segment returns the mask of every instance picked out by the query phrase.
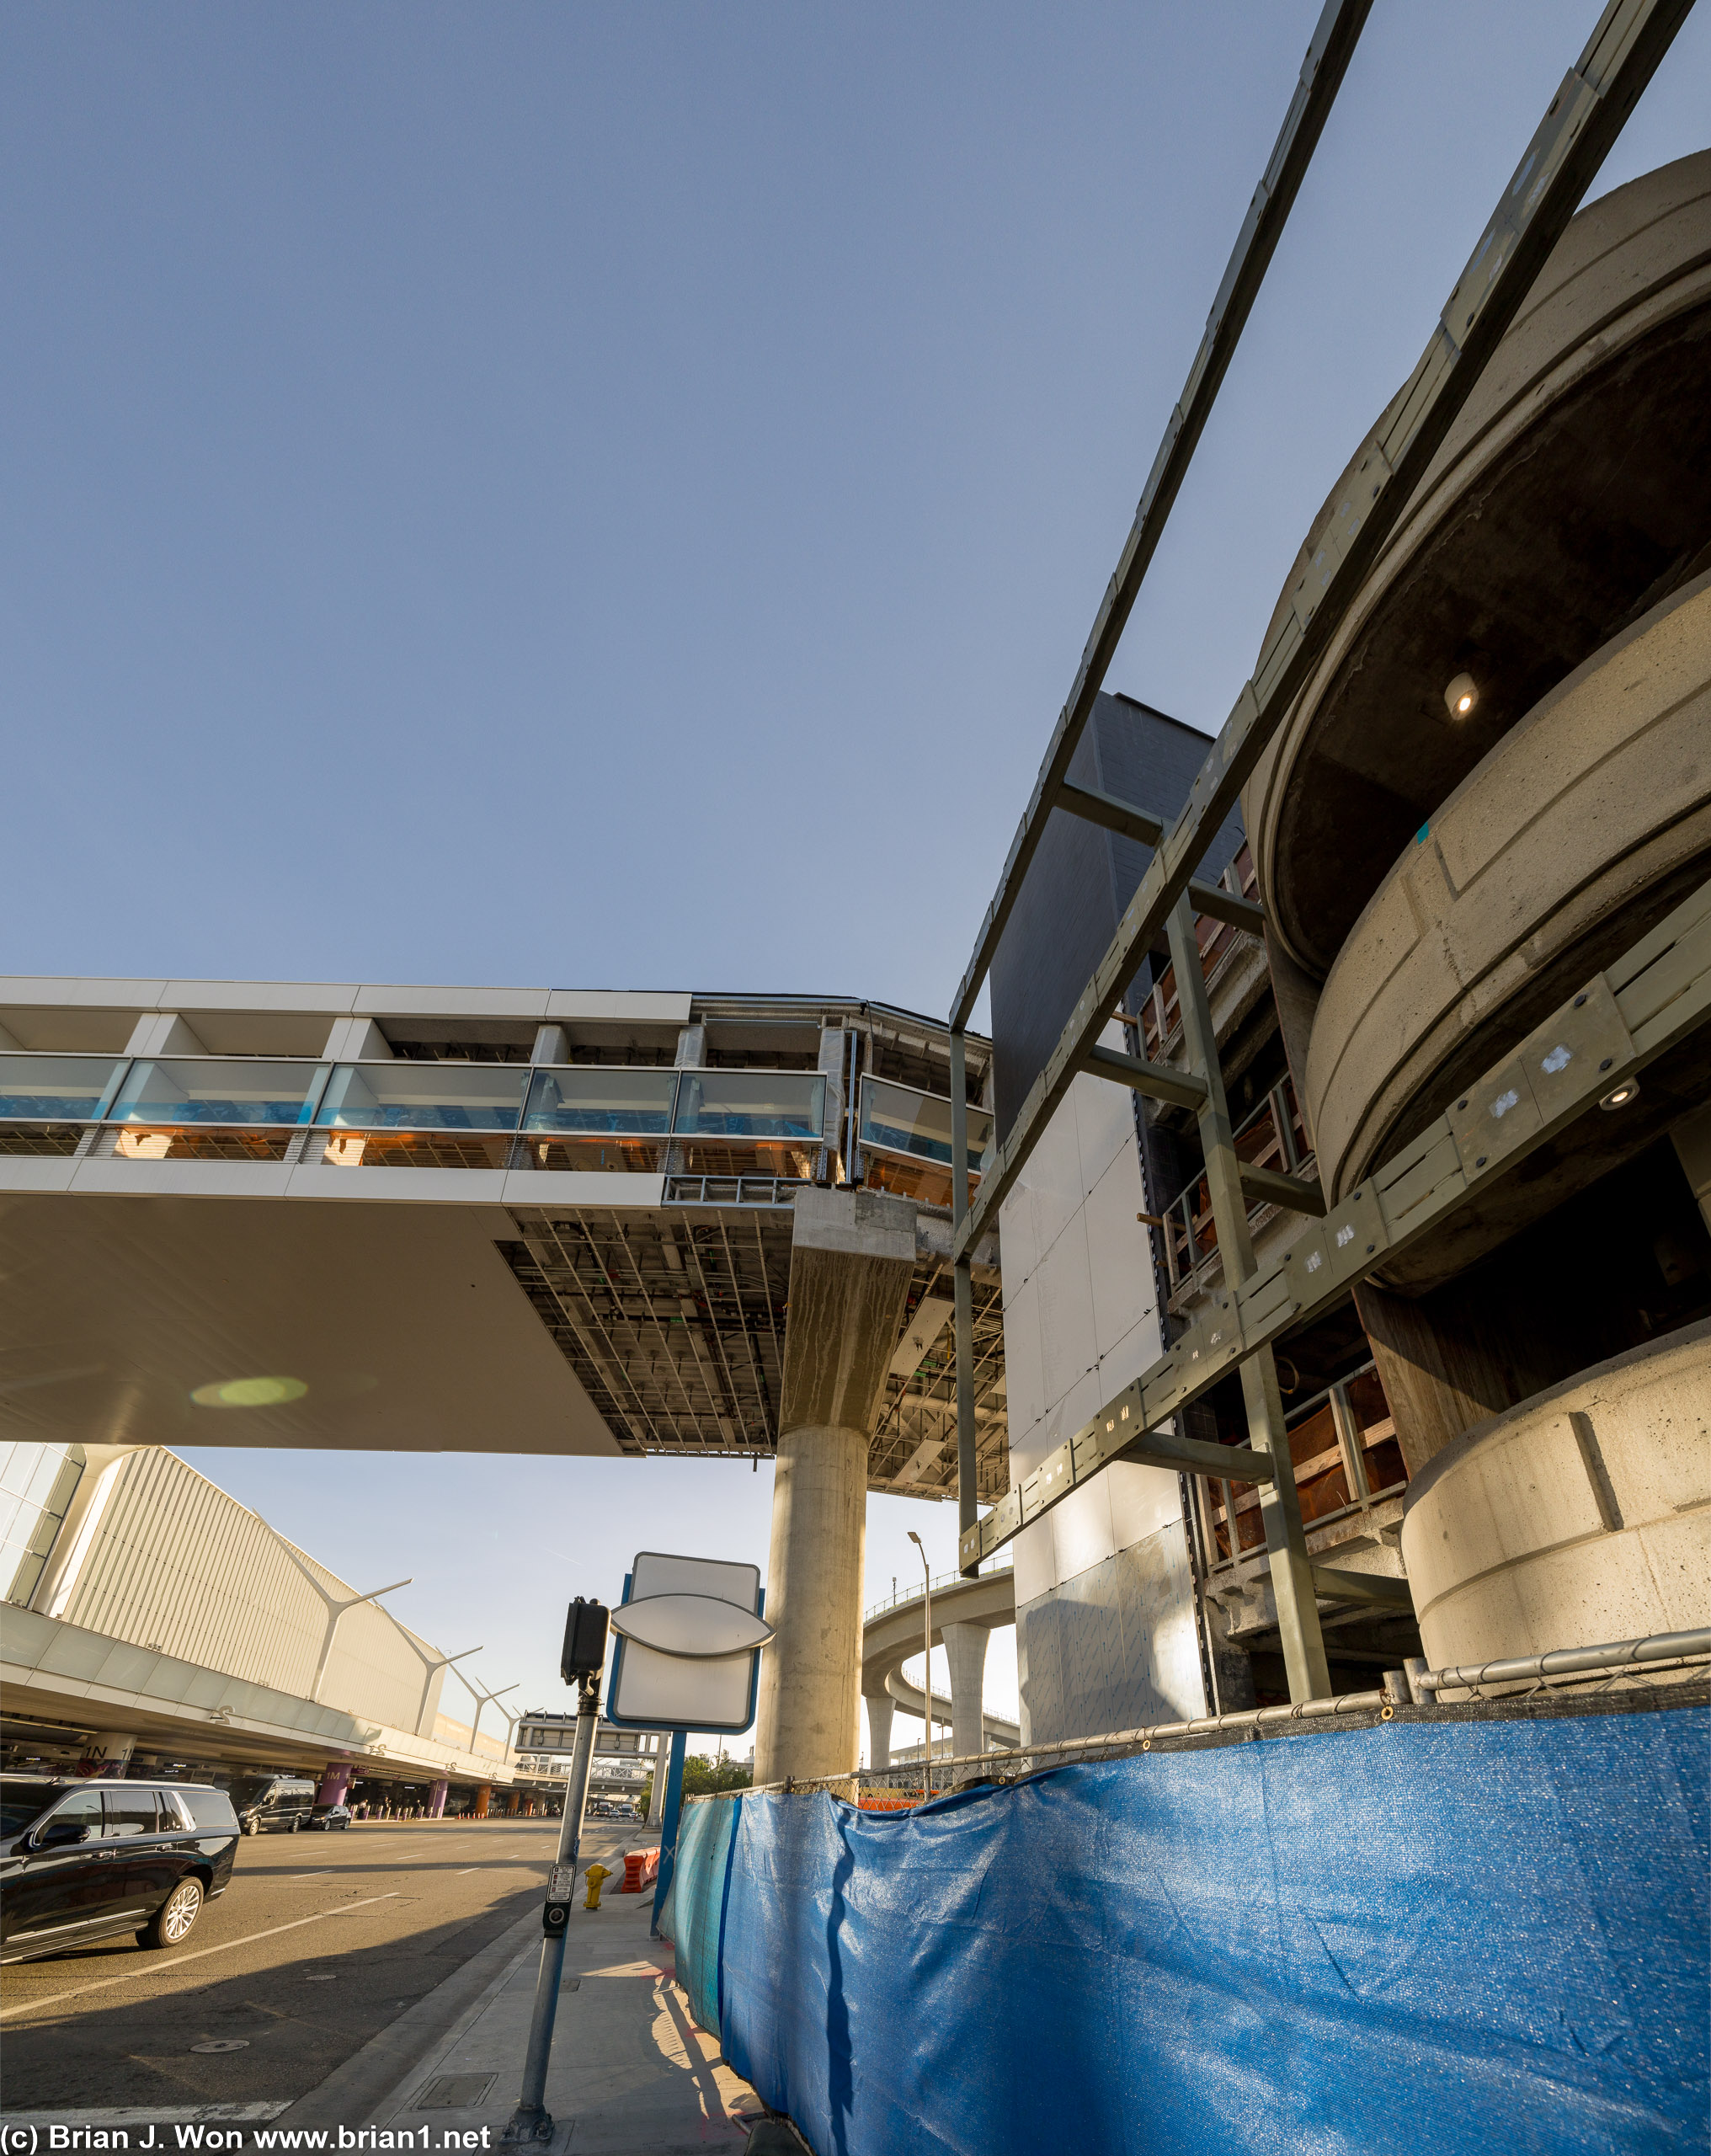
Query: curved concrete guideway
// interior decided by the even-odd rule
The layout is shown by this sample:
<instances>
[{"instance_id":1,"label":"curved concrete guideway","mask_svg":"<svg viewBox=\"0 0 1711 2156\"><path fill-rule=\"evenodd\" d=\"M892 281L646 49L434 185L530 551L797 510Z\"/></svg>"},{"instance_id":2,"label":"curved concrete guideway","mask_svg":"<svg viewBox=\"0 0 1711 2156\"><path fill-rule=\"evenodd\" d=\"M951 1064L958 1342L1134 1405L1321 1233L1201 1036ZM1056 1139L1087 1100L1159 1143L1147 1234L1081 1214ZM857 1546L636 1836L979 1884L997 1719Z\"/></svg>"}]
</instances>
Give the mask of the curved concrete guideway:
<instances>
[{"instance_id":1,"label":"curved concrete guideway","mask_svg":"<svg viewBox=\"0 0 1711 2156\"><path fill-rule=\"evenodd\" d=\"M1015 1623L1014 1577L1008 1566L971 1581L958 1580L933 1589L931 1644L945 1646L950 1665L951 1695L933 1694L933 1715L951 1723L952 1755L965 1756L982 1751L989 1737L1012 1747L1021 1741L1019 1725L984 1712L982 1698L986 1649L991 1630ZM925 1648L923 1597L918 1596L875 1614L862 1627L861 1690L868 1717L871 1764L882 1767L890 1763L890 1730L894 1705L919 1716L925 1704L921 1689L903 1681L899 1673L904 1662Z\"/></svg>"}]
</instances>

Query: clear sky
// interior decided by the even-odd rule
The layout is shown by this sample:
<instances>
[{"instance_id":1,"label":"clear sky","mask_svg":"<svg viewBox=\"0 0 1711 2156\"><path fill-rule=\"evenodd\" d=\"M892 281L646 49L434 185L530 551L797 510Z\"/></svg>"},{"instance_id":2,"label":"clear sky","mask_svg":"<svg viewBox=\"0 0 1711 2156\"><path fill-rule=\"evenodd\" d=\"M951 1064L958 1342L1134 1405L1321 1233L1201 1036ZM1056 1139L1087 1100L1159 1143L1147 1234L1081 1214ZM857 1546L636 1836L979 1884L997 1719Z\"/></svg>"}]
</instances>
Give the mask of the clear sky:
<instances>
[{"instance_id":1,"label":"clear sky","mask_svg":"<svg viewBox=\"0 0 1711 2156\"><path fill-rule=\"evenodd\" d=\"M945 1011L1309 40L1312 0L1111 5L765 5L110 4L18 0L1 14L0 659L7 748L0 862L0 971L826 991ZM1600 10L1592 0L1379 0L1111 683L1213 731L1230 705L1309 519L1367 425L1412 366L1503 182ZM639 1545L764 1553L770 1477L740 1466L296 1458L229 1453L199 1463L356 1582L415 1572L398 1609L448 1649L485 1638L487 1680L548 1704L558 1604L577 1588L614 1591ZM1693 16L1593 192L1706 143L1711 11ZM915 1522L951 1566L949 1508L875 1502L869 1588L908 1572Z\"/></svg>"}]
</instances>

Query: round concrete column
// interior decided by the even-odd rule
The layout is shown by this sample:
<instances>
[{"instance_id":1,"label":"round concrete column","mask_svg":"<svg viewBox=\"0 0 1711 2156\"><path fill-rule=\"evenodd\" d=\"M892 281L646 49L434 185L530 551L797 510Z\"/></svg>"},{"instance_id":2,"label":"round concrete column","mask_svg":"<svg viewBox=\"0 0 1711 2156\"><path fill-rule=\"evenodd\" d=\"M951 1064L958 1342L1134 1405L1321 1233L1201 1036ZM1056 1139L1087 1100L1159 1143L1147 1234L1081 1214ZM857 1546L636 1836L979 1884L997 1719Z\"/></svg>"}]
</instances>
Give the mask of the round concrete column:
<instances>
[{"instance_id":1,"label":"round concrete column","mask_svg":"<svg viewBox=\"0 0 1711 2156\"><path fill-rule=\"evenodd\" d=\"M762 1657L754 1771L755 1783L844 1774L854 1768L859 1748L861 1608L869 1440L862 1431L834 1426L786 1430L778 1439L765 1614L777 1633Z\"/></svg>"},{"instance_id":2,"label":"round concrete column","mask_svg":"<svg viewBox=\"0 0 1711 2156\"><path fill-rule=\"evenodd\" d=\"M325 1805L342 1805L345 1803L354 1774L354 1765L348 1762L335 1762L328 1764L317 1794L316 1803Z\"/></svg>"},{"instance_id":3,"label":"round concrete column","mask_svg":"<svg viewBox=\"0 0 1711 2156\"><path fill-rule=\"evenodd\" d=\"M84 1755L86 1771L92 1775L110 1778L123 1778L131 1761L137 1741L132 1733L110 1731L98 1733L90 1739Z\"/></svg>"},{"instance_id":4,"label":"round concrete column","mask_svg":"<svg viewBox=\"0 0 1711 2156\"><path fill-rule=\"evenodd\" d=\"M877 1696L868 1695L865 1700L869 1731L870 1766L882 1769L890 1765L891 1737L894 1703L888 1695Z\"/></svg>"},{"instance_id":5,"label":"round concrete column","mask_svg":"<svg viewBox=\"0 0 1711 2156\"><path fill-rule=\"evenodd\" d=\"M886 1193L808 1188L794 1199L788 1326L779 1419L766 1614L777 1632L762 1656L756 1747L755 1782L849 1774L859 1758L862 1592L869 1434L898 1336L915 1259L915 1207Z\"/></svg>"},{"instance_id":6,"label":"round concrete column","mask_svg":"<svg viewBox=\"0 0 1711 2156\"><path fill-rule=\"evenodd\" d=\"M435 1781L431 1786L428 1810L429 1817L439 1818L444 1816L449 1789L449 1781L443 1779Z\"/></svg>"},{"instance_id":7,"label":"round concrete column","mask_svg":"<svg viewBox=\"0 0 1711 2156\"><path fill-rule=\"evenodd\" d=\"M1400 1542L1427 1662L1434 1667L1458 1666L1703 1627L1711 1621L1711 1322L1702 1321L1600 1365L1470 1429L1436 1454L1409 1487Z\"/></svg>"},{"instance_id":8,"label":"round concrete column","mask_svg":"<svg viewBox=\"0 0 1711 2156\"><path fill-rule=\"evenodd\" d=\"M990 1635L986 1627L962 1622L943 1625L941 1636L949 1667L951 1701L951 1755L962 1757L981 1753L985 1748L983 1718L983 1670Z\"/></svg>"}]
</instances>

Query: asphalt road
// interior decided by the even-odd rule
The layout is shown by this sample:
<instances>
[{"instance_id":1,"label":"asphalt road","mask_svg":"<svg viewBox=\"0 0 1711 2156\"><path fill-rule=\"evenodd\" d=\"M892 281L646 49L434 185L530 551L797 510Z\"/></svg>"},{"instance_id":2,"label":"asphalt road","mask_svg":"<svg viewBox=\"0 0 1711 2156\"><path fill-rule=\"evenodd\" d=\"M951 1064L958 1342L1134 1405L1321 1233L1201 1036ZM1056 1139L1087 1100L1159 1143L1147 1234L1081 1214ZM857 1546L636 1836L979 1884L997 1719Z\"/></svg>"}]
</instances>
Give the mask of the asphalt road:
<instances>
[{"instance_id":1,"label":"asphalt road","mask_svg":"<svg viewBox=\"0 0 1711 2156\"><path fill-rule=\"evenodd\" d=\"M342 1833L270 1834L241 1841L229 1888L205 1908L184 1948L152 1953L128 1936L0 1971L0 2042L3 2042L5 2111L285 2100L299 2098L539 1901L559 1828L552 1819L359 1823ZM621 1849L656 1841L657 1833L590 1820L585 1825L580 1862L603 1861L622 1876ZM196 2047L213 2042L242 2047L210 2052Z\"/></svg>"}]
</instances>

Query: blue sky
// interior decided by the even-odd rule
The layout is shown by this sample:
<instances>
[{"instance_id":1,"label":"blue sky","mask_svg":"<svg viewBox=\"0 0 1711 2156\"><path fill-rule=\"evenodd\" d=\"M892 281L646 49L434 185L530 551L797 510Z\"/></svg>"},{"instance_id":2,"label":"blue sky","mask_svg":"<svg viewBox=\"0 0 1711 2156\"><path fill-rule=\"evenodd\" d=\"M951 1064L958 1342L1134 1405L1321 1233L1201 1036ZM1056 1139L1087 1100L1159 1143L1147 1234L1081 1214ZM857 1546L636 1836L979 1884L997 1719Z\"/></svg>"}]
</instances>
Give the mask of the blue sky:
<instances>
[{"instance_id":1,"label":"blue sky","mask_svg":"<svg viewBox=\"0 0 1711 2156\"><path fill-rule=\"evenodd\" d=\"M1313 4L771 7L103 4L14 4L0 21L0 232L1 674L8 750L0 970L840 991L944 1011L1308 41ZM1368 422L1412 365L1505 178L1599 12L1592 0L1379 0L1111 682L1212 731L1229 709L1309 519ZM270 1458L233 1452L200 1464L353 1577L417 1573L399 1610L447 1646L488 1636L487 1679L548 1697L541 1609L577 1587L615 1587L634 1547L722 1545L764 1561L769 1477L738 1466ZM1711 16L1698 11L1594 191L1704 144ZM916 1519L950 1566L948 1509L875 1503L869 1586L885 1593ZM518 1567L545 1513L570 1524L578 1568Z\"/></svg>"}]
</instances>

